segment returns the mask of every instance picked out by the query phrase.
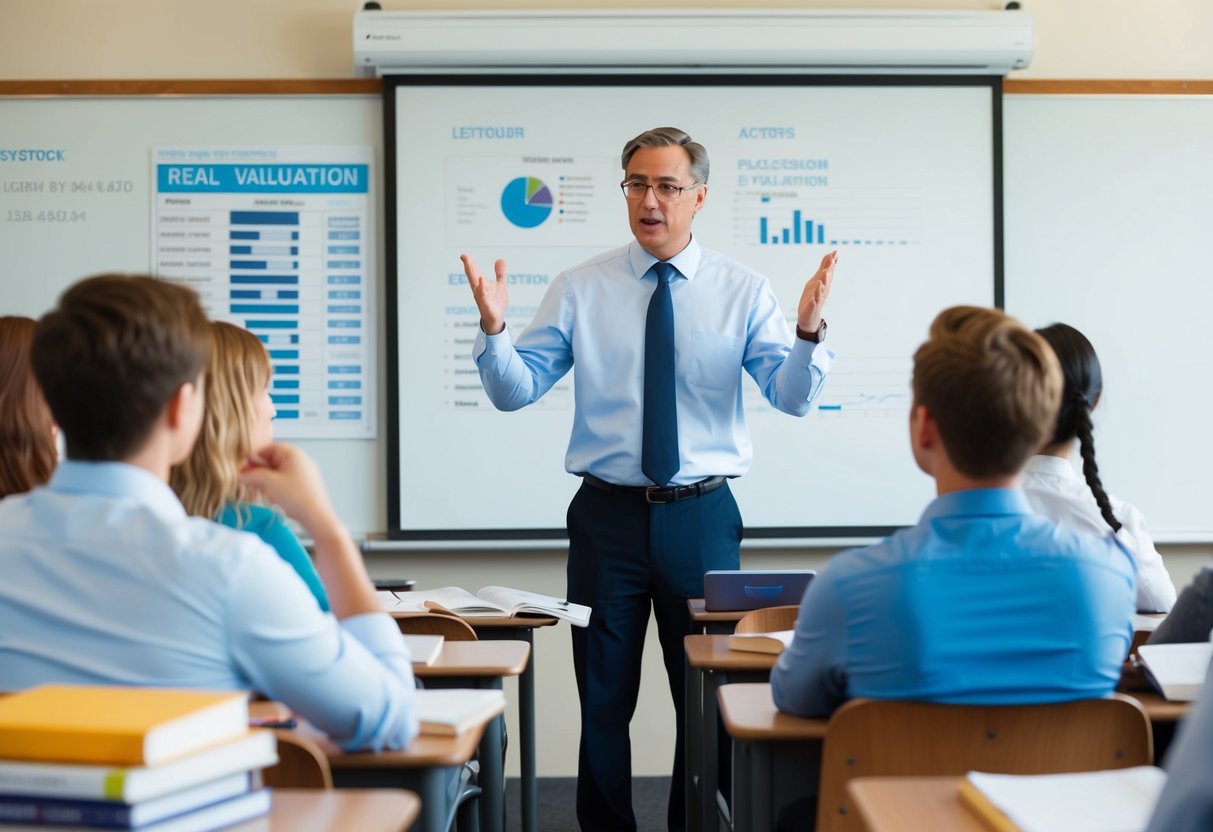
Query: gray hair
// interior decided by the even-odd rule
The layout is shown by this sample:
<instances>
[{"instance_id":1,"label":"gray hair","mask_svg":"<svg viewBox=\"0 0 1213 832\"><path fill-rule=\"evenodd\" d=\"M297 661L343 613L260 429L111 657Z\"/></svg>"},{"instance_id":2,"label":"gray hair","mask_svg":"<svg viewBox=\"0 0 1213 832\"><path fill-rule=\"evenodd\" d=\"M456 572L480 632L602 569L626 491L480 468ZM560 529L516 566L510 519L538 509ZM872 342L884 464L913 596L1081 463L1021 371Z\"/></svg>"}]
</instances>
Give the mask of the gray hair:
<instances>
[{"instance_id":1,"label":"gray hair","mask_svg":"<svg viewBox=\"0 0 1213 832\"><path fill-rule=\"evenodd\" d=\"M701 144L693 141L688 133L677 128L669 127L662 127L645 131L627 142L622 153L622 166L625 171L632 157L638 149L673 146L682 146L690 158L692 174L696 181L702 184L707 184L709 172L709 163L707 151Z\"/></svg>"}]
</instances>

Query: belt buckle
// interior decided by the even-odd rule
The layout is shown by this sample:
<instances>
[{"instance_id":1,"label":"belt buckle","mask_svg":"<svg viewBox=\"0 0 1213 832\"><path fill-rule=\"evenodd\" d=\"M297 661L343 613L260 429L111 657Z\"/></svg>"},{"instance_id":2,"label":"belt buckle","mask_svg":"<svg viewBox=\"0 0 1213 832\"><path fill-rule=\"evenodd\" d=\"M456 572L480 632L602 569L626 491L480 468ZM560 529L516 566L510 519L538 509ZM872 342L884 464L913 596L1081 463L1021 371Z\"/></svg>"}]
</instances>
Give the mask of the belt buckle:
<instances>
[{"instance_id":1,"label":"belt buckle","mask_svg":"<svg viewBox=\"0 0 1213 832\"><path fill-rule=\"evenodd\" d=\"M653 499L653 494L660 491L669 490L665 487L663 487L654 485L645 487L644 495L646 503L651 505L658 504L665 504L669 500L659 500Z\"/></svg>"}]
</instances>

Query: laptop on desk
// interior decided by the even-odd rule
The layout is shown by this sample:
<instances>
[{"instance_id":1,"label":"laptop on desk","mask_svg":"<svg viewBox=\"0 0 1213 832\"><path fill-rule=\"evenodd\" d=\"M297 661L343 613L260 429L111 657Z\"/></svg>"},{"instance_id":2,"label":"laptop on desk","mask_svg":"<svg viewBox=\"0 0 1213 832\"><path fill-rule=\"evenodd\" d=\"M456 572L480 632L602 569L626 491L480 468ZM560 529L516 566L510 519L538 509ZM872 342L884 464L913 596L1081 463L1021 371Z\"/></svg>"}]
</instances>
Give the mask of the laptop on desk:
<instances>
[{"instance_id":1,"label":"laptop on desk","mask_svg":"<svg viewBox=\"0 0 1213 832\"><path fill-rule=\"evenodd\" d=\"M785 605L799 605L808 586L815 574L815 570L791 570L773 571L751 570L713 570L705 573L704 582L705 610L710 612L739 611Z\"/></svg>"}]
</instances>

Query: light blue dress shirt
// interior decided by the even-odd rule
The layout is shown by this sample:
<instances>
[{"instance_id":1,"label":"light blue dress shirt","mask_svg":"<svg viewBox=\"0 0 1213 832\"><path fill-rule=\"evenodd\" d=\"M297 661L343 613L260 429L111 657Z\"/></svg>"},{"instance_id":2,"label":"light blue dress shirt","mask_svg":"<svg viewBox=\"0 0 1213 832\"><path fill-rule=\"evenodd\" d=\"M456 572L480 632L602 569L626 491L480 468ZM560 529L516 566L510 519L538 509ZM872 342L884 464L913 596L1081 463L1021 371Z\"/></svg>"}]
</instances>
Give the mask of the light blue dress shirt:
<instances>
[{"instance_id":1,"label":"light blue dress shirt","mask_svg":"<svg viewBox=\"0 0 1213 832\"><path fill-rule=\"evenodd\" d=\"M1115 538L1081 535L1033 515L1021 490L978 490L949 493L931 502L918 524L877 544L837 555L810 585L802 602L792 644L781 654L770 676L775 703L781 710L805 716L827 715L847 698L862 697L969 704L1031 704L1102 696L1114 690L1132 635L1131 618L1135 608L1135 570L1132 557Z\"/></svg>"},{"instance_id":2,"label":"light blue dress shirt","mask_svg":"<svg viewBox=\"0 0 1213 832\"><path fill-rule=\"evenodd\" d=\"M248 503L228 504L224 506L215 521L227 527L255 534L274 549L281 558L291 566L308 587L322 611L329 612L330 606L326 591L311 558L279 511L269 507Z\"/></svg>"},{"instance_id":3,"label":"light blue dress shirt","mask_svg":"<svg viewBox=\"0 0 1213 832\"><path fill-rule=\"evenodd\" d=\"M404 747L417 732L411 663L396 626L387 614L363 614L340 621L320 610L312 595L290 566L256 536L187 515L168 485L142 469L121 463L63 462L48 485L0 502L0 690L15 690L46 682L255 690L288 705L348 749Z\"/></svg>"},{"instance_id":4,"label":"light blue dress shirt","mask_svg":"<svg viewBox=\"0 0 1213 832\"><path fill-rule=\"evenodd\" d=\"M649 485L640 464L646 311L657 281L649 269L658 260L634 241L557 275L530 324L513 344L508 330L490 337L479 331L472 353L489 399L501 410L516 410L538 400L576 363L574 423L566 457L566 470L574 474L588 473L617 485ZM743 408L742 369L749 373L773 407L796 416L807 414L835 355L829 349L794 337L767 279L737 262L699 246L695 239L670 261L680 273L670 282L675 316L675 363L680 469L672 484L684 485L717 475L738 476L748 472L752 459L752 446Z\"/></svg>"}]
</instances>

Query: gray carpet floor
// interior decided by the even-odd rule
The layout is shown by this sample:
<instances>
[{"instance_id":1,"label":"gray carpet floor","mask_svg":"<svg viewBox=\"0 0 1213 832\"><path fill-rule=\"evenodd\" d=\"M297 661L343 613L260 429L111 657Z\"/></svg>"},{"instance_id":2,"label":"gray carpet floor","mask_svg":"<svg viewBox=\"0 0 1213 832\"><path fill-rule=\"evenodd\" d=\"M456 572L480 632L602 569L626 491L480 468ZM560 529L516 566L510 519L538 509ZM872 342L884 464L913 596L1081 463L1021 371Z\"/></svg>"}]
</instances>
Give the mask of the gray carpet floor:
<instances>
[{"instance_id":1,"label":"gray carpet floor","mask_svg":"<svg viewBox=\"0 0 1213 832\"><path fill-rule=\"evenodd\" d=\"M579 832L576 817L576 778L553 778L543 777L538 779L538 815L537 832ZM669 777L633 777L633 806L639 832L667 832L666 818L670 781ZM516 777L507 781L506 796L507 819L506 832L520 832L520 782Z\"/></svg>"}]
</instances>

